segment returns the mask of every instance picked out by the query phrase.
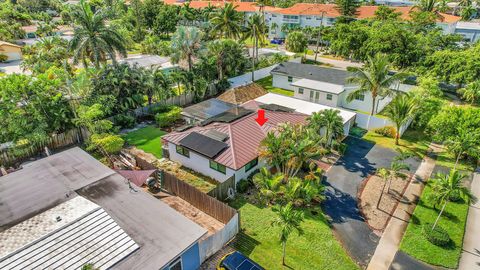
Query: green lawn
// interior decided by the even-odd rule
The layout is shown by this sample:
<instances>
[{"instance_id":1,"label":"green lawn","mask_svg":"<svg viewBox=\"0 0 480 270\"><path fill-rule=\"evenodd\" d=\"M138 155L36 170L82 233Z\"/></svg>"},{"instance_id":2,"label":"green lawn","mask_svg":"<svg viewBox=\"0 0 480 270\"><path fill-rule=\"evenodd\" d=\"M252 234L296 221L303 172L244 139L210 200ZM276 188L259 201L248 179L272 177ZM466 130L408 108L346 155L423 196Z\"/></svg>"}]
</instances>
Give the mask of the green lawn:
<instances>
[{"instance_id":1,"label":"green lawn","mask_svg":"<svg viewBox=\"0 0 480 270\"><path fill-rule=\"evenodd\" d=\"M367 132L363 139L367 140L380 145L384 147L395 149L400 148L404 150L408 150L414 153L418 156L422 158L426 155L429 145L431 141L431 137L423 132L422 130L414 130L410 127L403 135L400 140L399 146L395 145L395 140L391 138L380 135L372 131ZM454 157L445 151L443 151L437 154L437 165L444 166L444 167L453 168L455 164L455 157ZM457 168L464 171L473 171L476 165L471 162L465 160L461 160Z\"/></svg>"},{"instance_id":2,"label":"green lawn","mask_svg":"<svg viewBox=\"0 0 480 270\"><path fill-rule=\"evenodd\" d=\"M268 76L268 77L255 81L255 82L263 87L266 91L274 93L281 94L287 96L294 96L294 92L293 91L275 87L272 86L272 76Z\"/></svg>"},{"instance_id":3,"label":"green lawn","mask_svg":"<svg viewBox=\"0 0 480 270\"><path fill-rule=\"evenodd\" d=\"M245 198L241 196L229 204L240 211L242 232L237 235L237 242L234 244L237 249L251 258L267 269L360 269L350 258L334 237L330 228L325 218L323 217L319 208L311 209L319 212L314 216L310 210L304 210L306 220L302 223L303 235L299 236L295 233L291 235L287 243L287 253L286 262L289 267L282 267L282 250L281 245L278 239L279 229L271 226L271 223L277 215L269 208L260 208L247 202Z\"/></svg>"},{"instance_id":4,"label":"green lawn","mask_svg":"<svg viewBox=\"0 0 480 270\"><path fill-rule=\"evenodd\" d=\"M161 139L162 134L163 135L167 133L153 126L148 126L131 132L123 136L127 143L145 151L152 154L158 158L162 158Z\"/></svg>"},{"instance_id":5,"label":"green lawn","mask_svg":"<svg viewBox=\"0 0 480 270\"><path fill-rule=\"evenodd\" d=\"M438 224L447 231L453 243L448 247L443 248L432 244L422 235L422 224L429 223L433 224L439 212L433 209L432 204L430 204L426 198L432 191L429 185L427 185L415 210L402 241L399 249L418 259L430 264L450 268L457 268L462 248L463 239L468 208L468 204L464 203L449 203L445 209L445 213L441 218Z\"/></svg>"}]
</instances>

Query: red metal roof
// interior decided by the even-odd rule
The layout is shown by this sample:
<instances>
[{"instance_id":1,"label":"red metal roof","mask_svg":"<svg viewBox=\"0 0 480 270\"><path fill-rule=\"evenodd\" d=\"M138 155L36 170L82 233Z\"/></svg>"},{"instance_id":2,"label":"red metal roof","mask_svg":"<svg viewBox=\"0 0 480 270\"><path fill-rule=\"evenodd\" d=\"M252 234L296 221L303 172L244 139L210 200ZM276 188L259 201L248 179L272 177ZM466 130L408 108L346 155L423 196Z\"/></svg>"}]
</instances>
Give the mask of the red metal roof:
<instances>
[{"instance_id":1,"label":"red metal roof","mask_svg":"<svg viewBox=\"0 0 480 270\"><path fill-rule=\"evenodd\" d=\"M267 133L274 130L281 123L290 123L294 124L301 123L305 123L307 115L295 112L290 113L282 112L265 111L265 116L269 121L261 127L255 120L257 116L256 112L230 123L212 123L203 127L195 127L182 132L175 132L162 136L163 140L176 144L187 135L194 131L203 134L212 129L228 134L229 138L225 141L229 146L226 150L217 156L214 161L224 165L232 169L237 170L241 168L258 156L258 150L261 141L265 138ZM254 101L249 101L241 106L248 109L257 110L260 104Z\"/></svg>"}]
</instances>

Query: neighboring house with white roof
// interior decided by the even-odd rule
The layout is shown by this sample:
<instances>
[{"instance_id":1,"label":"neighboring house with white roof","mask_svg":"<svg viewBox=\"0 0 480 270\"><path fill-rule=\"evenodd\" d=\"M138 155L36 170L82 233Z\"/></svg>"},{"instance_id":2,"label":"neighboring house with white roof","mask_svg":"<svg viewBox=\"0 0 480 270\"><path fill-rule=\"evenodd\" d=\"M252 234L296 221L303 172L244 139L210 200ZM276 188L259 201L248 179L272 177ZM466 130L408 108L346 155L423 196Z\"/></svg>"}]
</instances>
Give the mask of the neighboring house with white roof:
<instances>
[{"instance_id":1,"label":"neighboring house with white roof","mask_svg":"<svg viewBox=\"0 0 480 270\"><path fill-rule=\"evenodd\" d=\"M162 201L145 192L142 188L132 188L124 177L107 167L79 148L74 148L33 162L14 172L0 177L0 269L80 269L87 264L93 264L95 269L152 269L171 270L175 269L192 270L200 269L200 257L199 242L209 232Z\"/></svg>"},{"instance_id":2,"label":"neighboring house with white roof","mask_svg":"<svg viewBox=\"0 0 480 270\"><path fill-rule=\"evenodd\" d=\"M258 151L261 141L266 137L267 133L275 130L280 123L305 124L307 118L311 113L333 108L330 107L280 95L268 93L267 94L205 120L198 126L183 131L170 133L162 137L162 143L165 156L195 171L210 177L220 182L224 182L231 177L235 177L236 182L247 177L257 169L266 165L258 157ZM340 114L343 119L345 135L348 135L350 127L354 124L355 113L340 109ZM264 109L267 121L262 127L255 121L257 109Z\"/></svg>"},{"instance_id":3,"label":"neighboring house with white roof","mask_svg":"<svg viewBox=\"0 0 480 270\"><path fill-rule=\"evenodd\" d=\"M356 85L347 83L347 78L351 75L348 71L305 64L286 62L280 64L270 72L273 77L272 82L272 86L294 91L294 97L300 99L328 106L366 112L370 112L372 107L372 98L370 93L368 92L349 102L347 100L347 96L359 87ZM380 112L387 104L391 102L392 97L378 97L376 101L376 113ZM395 84L392 89L404 92L409 91L413 86L402 84Z\"/></svg>"},{"instance_id":4,"label":"neighboring house with white roof","mask_svg":"<svg viewBox=\"0 0 480 270\"><path fill-rule=\"evenodd\" d=\"M118 62L121 63L125 63L131 66L135 66L146 68L158 68L162 70L166 70L173 69L177 67L177 65L173 65L171 62L170 57L164 57L156 55L134 55L123 59L119 59Z\"/></svg>"}]
</instances>

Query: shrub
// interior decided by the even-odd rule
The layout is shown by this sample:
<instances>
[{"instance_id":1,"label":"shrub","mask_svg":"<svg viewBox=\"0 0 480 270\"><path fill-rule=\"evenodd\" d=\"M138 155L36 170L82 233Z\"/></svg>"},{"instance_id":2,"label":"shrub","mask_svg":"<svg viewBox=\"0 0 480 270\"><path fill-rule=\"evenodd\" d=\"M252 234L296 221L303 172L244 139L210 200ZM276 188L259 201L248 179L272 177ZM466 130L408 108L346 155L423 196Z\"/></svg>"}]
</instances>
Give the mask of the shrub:
<instances>
[{"instance_id":1,"label":"shrub","mask_svg":"<svg viewBox=\"0 0 480 270\"><path fill-rule=\"evenodd\" d=\"M174 106L167 112L159 113L155 115L155 119L159 127L167 127L173 124L173 123L181 118L181 113L182 109L180 107Z\"/></svg>"},{"instance_id":2,"label":"shrub","mask_svg":"<svg viewBox=\"0 0 480 270\"><path fill-rule=\"evenodd\" d=\"M0 54L0 63L6 62L8 60L8 56L4 54Z\"/></svg>"},{"instance_id":3,"label":"shrub","mask_svg":"<svg viewBox=\"0 0 480 270\"><path fill-rule=\"evenodd\" d=\"M172 108L172 106L168 105L162 105L158 106L153 106L148 109L149 114L155 115L159 113L162 113L170 111Z\"/></svg>"},{"instance_id":4,"label":"shrub","mask_svg":"<svg viewBox=\"0 0 480 270\"><path fill-rule=\"evenodd\" d=\"M113 117L113 121L115 125L120 127L121 128L133 128L135 125L136 121L135 117L129 115L123 114L118 114L120 115L116 115Z\"/></svg>"},{"instance_id":5,"label":"shrub","mask_svg":"<svg viewBox=\"0 0 480 270\"><path fill-rule=\"evenodd\" d=\"M388 137L394 138L396 133L396 131L394 127L392 126L385 126L385 127L374 129L373 131L378 134L383 136Z\"/></svg>"},{"instance_id":6,"label":"shrub","mask_svg":"<svg viewBox=\"0 0 480 270\"><path fill-rule=\"evenodd\" d=\"M242 179L236 184L236 188L237 192L241 193L245 193L247 191L251 184L250 181L249 181L245 179Z\"/></svg>"},{"instance_id":7,"label":"shrub","mask_svg":"<svg viewBox=\"0 0 480 270\"><path fill-rule=\"evenodd\" d=\"M125 142L124 141L120 136L111 134L103 133L101 134L93 134L90 139L90 146L86 149L90 151L93 150L97 150L100 148L104 151L109 154L113 154L118 153L122 149Z\"/></svg>"},{"instance_id":8,"label":"shrub","mask_svg":"<svg viewBox=\"0 0 480 270\"><path fill-rule=\"evenodd\" d=\"M424 223L422 230L423 234L428 241L435 245L440 246L447 246L450 242L450 236L449 238L448 232L438 225L432 231L432 224L428 223L426 223L425 225Z\"/></svg>"}]
</instances>

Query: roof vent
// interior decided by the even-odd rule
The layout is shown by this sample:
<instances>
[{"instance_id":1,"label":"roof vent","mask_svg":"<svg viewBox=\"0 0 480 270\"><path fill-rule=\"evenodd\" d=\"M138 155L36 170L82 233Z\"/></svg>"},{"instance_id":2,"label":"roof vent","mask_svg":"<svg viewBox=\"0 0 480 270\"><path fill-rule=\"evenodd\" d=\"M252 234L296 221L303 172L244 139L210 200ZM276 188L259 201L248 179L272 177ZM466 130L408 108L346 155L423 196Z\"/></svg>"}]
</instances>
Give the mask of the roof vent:
<instances>
[{"instance_id":1,"label":"roof vent","mask_svg":"<svg viewBox=\"0 0 480 270\"><path fill-rule=\"evenodd\" d=\"M57 222L59 222L63 219L59 216L57 216L56 219Z\"/></svg>"}]
</instances>

